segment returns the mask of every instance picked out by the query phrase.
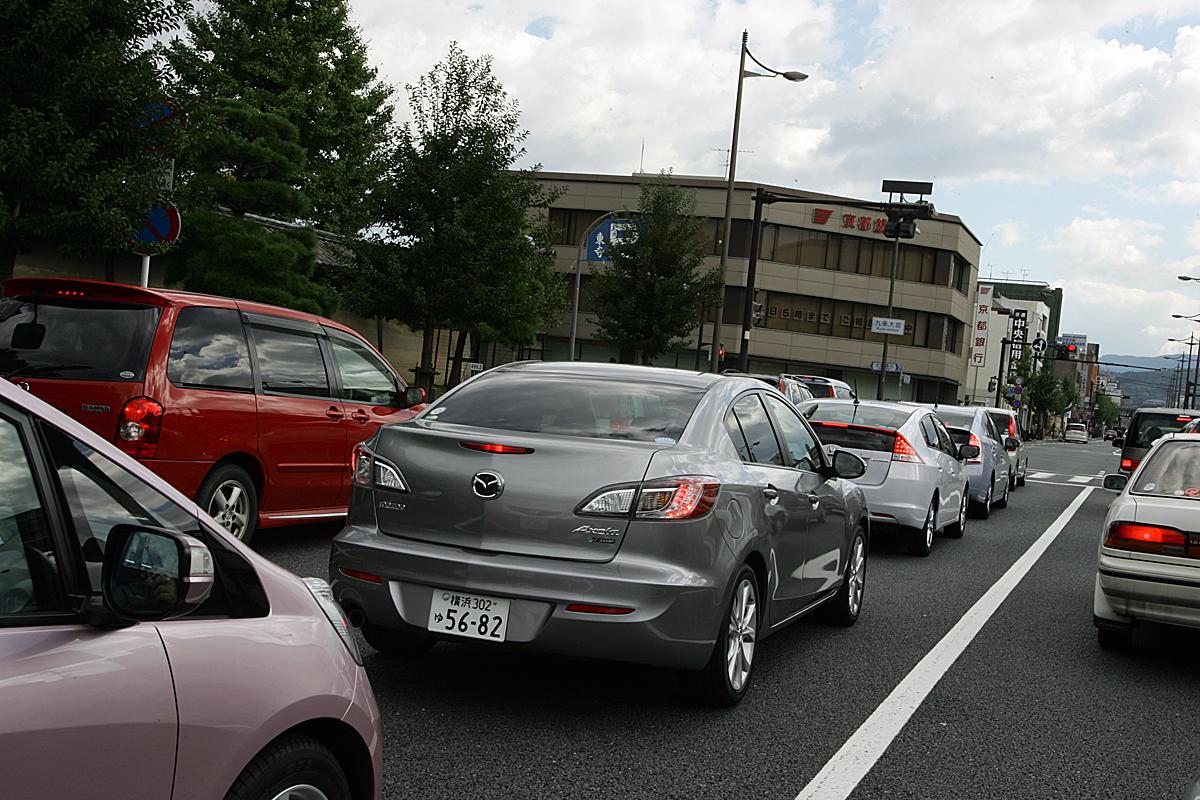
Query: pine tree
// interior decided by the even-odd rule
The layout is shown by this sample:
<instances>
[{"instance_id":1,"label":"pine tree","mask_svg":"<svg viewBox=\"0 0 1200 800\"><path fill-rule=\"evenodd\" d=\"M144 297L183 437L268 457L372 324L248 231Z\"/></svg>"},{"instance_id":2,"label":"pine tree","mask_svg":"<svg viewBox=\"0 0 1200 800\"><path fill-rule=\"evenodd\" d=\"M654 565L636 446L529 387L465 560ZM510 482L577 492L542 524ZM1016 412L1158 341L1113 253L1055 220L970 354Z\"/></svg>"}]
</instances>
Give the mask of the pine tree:
<instances>
[{"instance_id":1,"label":"pine tree","mask_svg":"<svg viewBox=\"0 0 1200 800\"><path fill-rule=\"evenodd\" d=\"M379 80L358 30L350 23L347 0L220 0L207 11L188 17L186 39L172 43L168 59L177 76L174 91L192 104L237 98L261 110L282 116L298 128L300 145L306 156L306 165L299 178L300 187L311 202L311 218L319 228L353 234L374 222L372 198L384 165L382 159L394 109L389 100L392 90Z\"/></svg>"},{"instance_id":2,"label":"pine tree","mask_svg":"<svg viewBox=\"0 0 1200 800\"><path fill-rule=\"evenodd\" d=\"M278 115L265 113L237 100L202 106L192 117L193 141L181 161L180 203L187 222L178 252L171 257L169 277L190 290L264 302L316 313L329 313L336 303L332 292L314 281L316 233L309 227L271 224L252 215L273 220L294 220L308 213L308 199L293 186L305 159L295 126Z\"/></svg>"},{"instance_id":3,"label":"pine tree","mask_svg":"<svg viewBox=\"0 0 1200 800\"><path fill-rule=\"evenodd\" d=\"M138 127L148 104L162 99L162 84L149 43L153 37L174 26L188 4L183 0L6 0L0 4L0 152L0 279L11 276L18 250L38 240L55 242L67 254L125 250L137 217L157 204L166 160L163 151L170 137L149 141L145 130Z\"/></svg>"}]
</instances>

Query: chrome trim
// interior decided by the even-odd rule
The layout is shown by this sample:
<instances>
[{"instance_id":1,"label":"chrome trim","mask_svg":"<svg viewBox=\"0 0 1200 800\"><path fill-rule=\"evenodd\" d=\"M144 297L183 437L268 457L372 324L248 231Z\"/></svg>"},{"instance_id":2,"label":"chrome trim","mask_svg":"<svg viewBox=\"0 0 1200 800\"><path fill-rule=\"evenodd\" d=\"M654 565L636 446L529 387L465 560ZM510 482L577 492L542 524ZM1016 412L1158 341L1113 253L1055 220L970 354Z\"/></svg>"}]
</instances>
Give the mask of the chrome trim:
<instances>
[{"instance_id":1,"label":"chrome trim","mask_svg":"<svg viewBox=\"0 0 1200 800\"><path fill-rule=\"evenodd\" d=\"M264 514L263 516L268 519L311 519L324 518L343 517L347 515L348 511L341 511L339 512L305 513L291 514Z\"/></svg>"},{"instance_id":2,"label":"chrome trim","mask_svg":"<svg viewBox=\"0 0 1200 800\"><path fill-rule=\"evenodd\" d=\"M837 591L841 587L839 585L818 599L784 619L770 626L772 630L788 623L799 616L802 615L830 599Z\"/></svg>"}]
</instances>

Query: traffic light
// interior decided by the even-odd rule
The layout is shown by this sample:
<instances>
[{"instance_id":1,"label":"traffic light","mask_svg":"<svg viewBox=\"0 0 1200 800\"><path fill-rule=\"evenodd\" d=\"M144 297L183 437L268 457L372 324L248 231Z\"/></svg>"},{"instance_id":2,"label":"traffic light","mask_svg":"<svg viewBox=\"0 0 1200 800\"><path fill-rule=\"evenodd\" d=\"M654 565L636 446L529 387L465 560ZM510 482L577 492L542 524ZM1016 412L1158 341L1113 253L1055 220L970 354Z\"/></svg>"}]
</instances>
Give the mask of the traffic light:
<instances>
[{"instance_id":1,"label":"traffic light","mask_svg":"<svg viewBox=\"0 0 1200 800\"><path fill-rule=\"evenodd\" d=\"M726 349L723 343L719 347L719 358L724 359L726 353Z\"/></svg>"},{"instance_id":2,"label":"traffic light","mask_svg":"<svg viewBox=\"0 0 1200 800\"><path fill-rule=\"evenodd\" d=\"M911 218L900 216L893 217L892 212L889 212L884 234L888 238L902 238L909 239L914 238L917 232L917 228L915 220Z\"/></svg>"}]
</instances>

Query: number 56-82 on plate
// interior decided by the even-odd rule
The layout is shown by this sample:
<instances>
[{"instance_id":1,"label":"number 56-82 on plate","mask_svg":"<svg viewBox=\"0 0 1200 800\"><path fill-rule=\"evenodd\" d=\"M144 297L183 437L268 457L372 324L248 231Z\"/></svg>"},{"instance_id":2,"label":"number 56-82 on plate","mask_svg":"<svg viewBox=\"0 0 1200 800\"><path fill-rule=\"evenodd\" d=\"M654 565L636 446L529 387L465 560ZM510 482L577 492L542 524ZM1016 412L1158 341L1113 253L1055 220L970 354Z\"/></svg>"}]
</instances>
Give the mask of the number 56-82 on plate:
<instances>
[{"instance_id":1,"label":"number 56-82 on plate","mask_svg":"<svg viewBox=\"0 0 1200 800\"><path fill-rule=\"evenodd\" d=\"M505 641L509 612L509 599L473 595L439 589L434 589L427 625L429 631L497 642Z\"/></svg>"}]
</instances>

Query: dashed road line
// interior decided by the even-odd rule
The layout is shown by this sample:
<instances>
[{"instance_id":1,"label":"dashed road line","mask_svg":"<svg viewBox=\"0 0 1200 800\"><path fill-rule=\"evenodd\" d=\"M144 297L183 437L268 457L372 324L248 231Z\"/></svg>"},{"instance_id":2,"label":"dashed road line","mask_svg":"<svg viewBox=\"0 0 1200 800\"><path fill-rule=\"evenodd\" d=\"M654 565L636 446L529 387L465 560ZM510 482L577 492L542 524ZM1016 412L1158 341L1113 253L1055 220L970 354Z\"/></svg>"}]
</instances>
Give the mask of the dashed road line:
<instances>
[{"instance_id":1,"label":"dashed road line","mask_svg":"<svg viewBox=\"0 0 1200 800\"><path fill-rule=\"evenodd\" d=\"M1072 476L1068 478L1068 482L1073 483L1088 483L1092 481L1096 476Z\"/></svg>"},{"instance_id":2,"label":"dashed road line","mask_svg":"<svg viewBox=\"0 0 1200 800\"><path fill-rule=\"evenodd\" d=\"M1028 477L1035 479L1047 479L1052 477L1056 477L1054 473L1040 472L1035 472Z\"/></svg>"}]
</instances>

